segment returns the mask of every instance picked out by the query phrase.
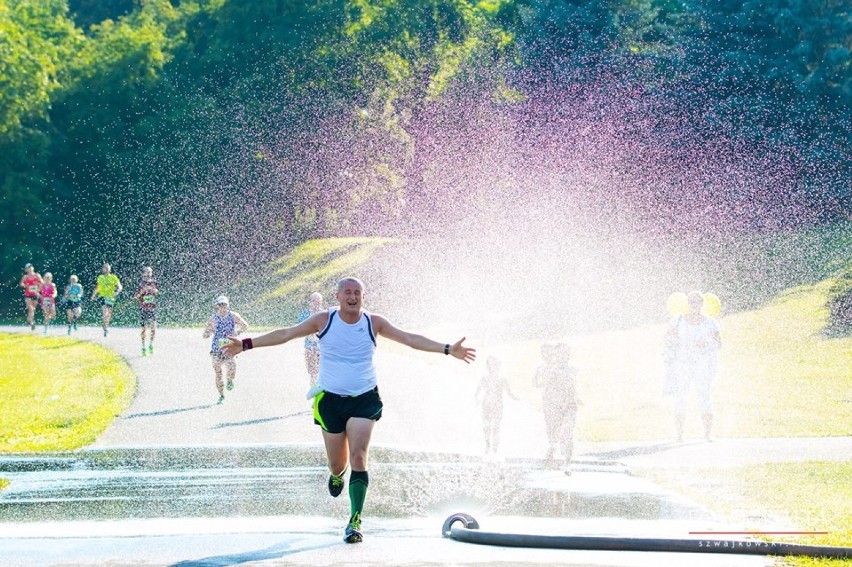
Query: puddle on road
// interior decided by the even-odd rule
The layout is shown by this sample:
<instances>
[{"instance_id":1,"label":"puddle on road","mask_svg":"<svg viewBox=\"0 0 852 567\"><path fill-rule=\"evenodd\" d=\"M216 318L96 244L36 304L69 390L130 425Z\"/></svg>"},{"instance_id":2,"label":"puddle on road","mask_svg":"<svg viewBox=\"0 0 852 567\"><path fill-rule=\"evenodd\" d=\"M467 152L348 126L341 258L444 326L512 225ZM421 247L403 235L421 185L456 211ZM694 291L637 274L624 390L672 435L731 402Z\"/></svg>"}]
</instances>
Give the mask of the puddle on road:
<instances>
[{"instance_id":1,"label":"puddle on road","mask_svg":"<svg viewBox=\"0 0 852 567\"><path fill-rule=\"evenodd\" d=\"M0 475L13 482L0 496L0 522L66 521L141 518L304 516L348 516L348 498L331 499L326 492L327 474L322 446L298 446L91 449L68 454L6 456L0 459ZM423 517L463 508L469 512L531 517L612 518L644 520L708 517L707 513L645 481L627 474L623 467L614 462L579 462L570 477L557 470L543 470L541 461L484 462L476 457L451 454L420 453L377 447L371 451L369 514L391 518Z\"/></svg>"}]
</instances>

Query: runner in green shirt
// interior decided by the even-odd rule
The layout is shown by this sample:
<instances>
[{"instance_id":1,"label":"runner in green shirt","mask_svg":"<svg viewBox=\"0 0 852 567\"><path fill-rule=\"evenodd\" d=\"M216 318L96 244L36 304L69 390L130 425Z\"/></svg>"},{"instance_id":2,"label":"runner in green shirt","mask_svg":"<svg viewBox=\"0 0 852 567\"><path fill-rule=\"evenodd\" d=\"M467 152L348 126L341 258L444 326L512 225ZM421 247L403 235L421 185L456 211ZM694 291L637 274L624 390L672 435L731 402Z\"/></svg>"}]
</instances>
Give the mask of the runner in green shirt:
<instances>
[{"instance_id":1,"label":"runner in green shirt","mask_svg":"<svg viewBox=\"0 0 852 567\"><path fill-rule=\"evenodd\" d=\"M117 276L111 272L111 265L105 262L102 267L102 272L97 278L97 284L91 298L93 301L97 300L101 306L102 310L102 324L104 337L108 336L108 329L117 295L123 290L122 284Z\"/></svg>"}]
</instances>

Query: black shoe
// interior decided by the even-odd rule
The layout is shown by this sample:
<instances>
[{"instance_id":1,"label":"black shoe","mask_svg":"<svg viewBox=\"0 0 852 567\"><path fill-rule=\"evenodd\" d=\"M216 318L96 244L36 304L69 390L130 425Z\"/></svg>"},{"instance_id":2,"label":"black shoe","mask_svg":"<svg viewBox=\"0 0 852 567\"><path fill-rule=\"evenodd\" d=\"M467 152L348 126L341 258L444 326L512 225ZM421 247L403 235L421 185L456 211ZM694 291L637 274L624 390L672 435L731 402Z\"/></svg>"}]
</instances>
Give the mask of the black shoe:
<instances>
[{"instance_id":1,"label":"black shoe","mask_svg":"<svg viewBox=\"0 0 852 567\"><path fill-rule=\"evenodd\" d=\"M340 495L344 487L344 479L342 474L338 476L331 474L328 481L328 490L331 496L336 498Z\"/></svg>"},{"instance_id":2,"label":"black shoe","mask_svg":"<svg viewBox=\"0 0 852 567\"><path fill-rule=\"evenodd\" d=\"M360 513L355 513L350 520L345 530L344 542L351 544L354 543L359 543L363 541L363 536L361 532L361 526Z\"/></svg>"}]
</instances>

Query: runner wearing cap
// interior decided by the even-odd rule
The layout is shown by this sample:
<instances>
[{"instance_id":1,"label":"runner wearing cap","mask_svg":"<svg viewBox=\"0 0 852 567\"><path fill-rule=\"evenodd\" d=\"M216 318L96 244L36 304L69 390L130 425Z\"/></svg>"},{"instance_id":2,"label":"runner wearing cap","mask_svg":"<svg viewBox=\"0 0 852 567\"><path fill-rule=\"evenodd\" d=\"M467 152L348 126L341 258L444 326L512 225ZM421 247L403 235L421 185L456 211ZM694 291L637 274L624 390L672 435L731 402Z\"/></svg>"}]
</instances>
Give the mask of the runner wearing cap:
<instances>
[{"instance_id":1,"label":"runner wearing cap","mask_svg":"<svg viewBox=\"0 0 852 567\"><path fill-rule=\"evenodd\" d=\"M23 289L25 302L27 313L27 322L31 329L35 331L35 311L40 302L40 292L43 281L41 275L37 273L31 263L27 263L23 268L24 272L19 284Z\"/></svg>"},{"instance_id":2,"label":"runner wearing cap","mask_svg":"<svg viewBox=\"0 0 852 567\"><path fill-rule=\"evenodd\" d=\"M230 310L228 296L221 295L214 300L216 311L208 322L203 334L203 338L208 338L212 335L212 340L210 354L215 376L215 384L219 394L218 404L224 403L225 384L223 382L222 369L224 365L227 373L227 390L233 390L236 370L236 364L233 356L222 351L220 347L228 342L228 336L237 336L248 329L248 325L238 313Z\"/></svg>"}]
</instances>

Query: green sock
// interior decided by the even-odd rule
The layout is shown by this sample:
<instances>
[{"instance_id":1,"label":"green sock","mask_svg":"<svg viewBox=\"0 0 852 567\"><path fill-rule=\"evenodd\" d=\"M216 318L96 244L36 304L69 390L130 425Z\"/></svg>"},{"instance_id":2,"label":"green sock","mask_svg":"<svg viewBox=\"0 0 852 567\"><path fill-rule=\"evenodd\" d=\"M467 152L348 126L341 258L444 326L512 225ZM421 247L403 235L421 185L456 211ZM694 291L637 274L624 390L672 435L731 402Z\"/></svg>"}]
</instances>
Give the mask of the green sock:
<instances>
[{"instance_id":1,"label":"green sock","mask_svg":"<svg viewBox=\"0 0 852 567\"><path fill-rule=\"evenodd\" d=\"M363 509L364 503L366 497L368 485L368 475L367 471L358 471L352 470L349 482L349 491L351 511L353 517L356 513L360 515Z\"/></svg>"}]
</instances>

